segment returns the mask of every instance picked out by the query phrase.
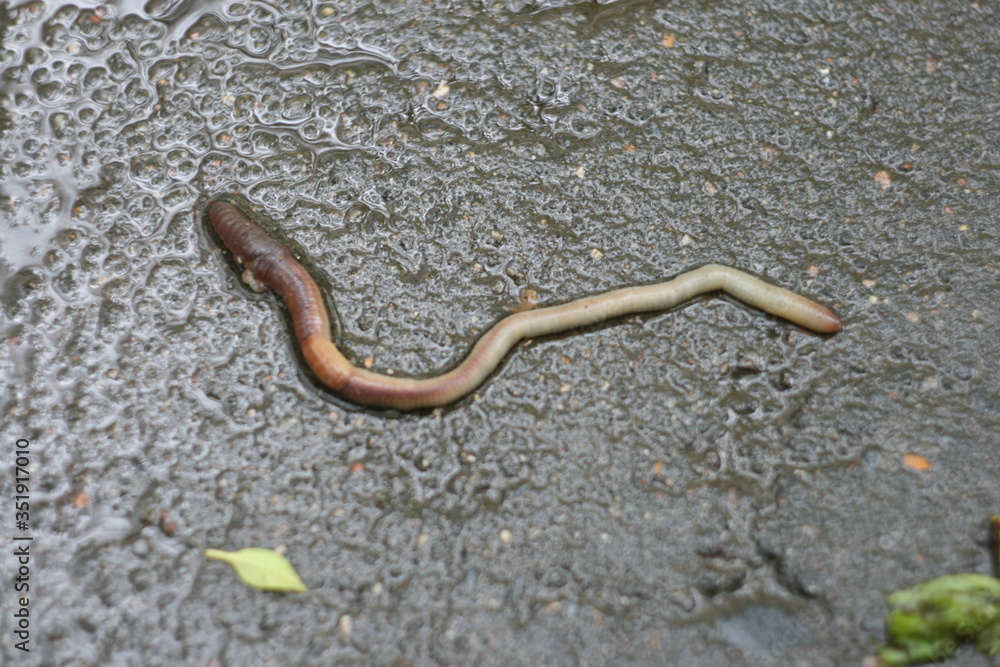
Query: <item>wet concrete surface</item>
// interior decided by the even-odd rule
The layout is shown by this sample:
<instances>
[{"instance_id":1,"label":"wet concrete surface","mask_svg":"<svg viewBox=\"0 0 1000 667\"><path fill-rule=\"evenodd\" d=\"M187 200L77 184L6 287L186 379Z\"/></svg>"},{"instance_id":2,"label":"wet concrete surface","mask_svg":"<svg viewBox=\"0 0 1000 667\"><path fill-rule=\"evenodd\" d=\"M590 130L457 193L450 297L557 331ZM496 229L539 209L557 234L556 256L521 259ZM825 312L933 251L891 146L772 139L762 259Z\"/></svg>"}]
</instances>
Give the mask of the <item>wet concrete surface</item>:
<instances>
[{"instance_id":1,"label":"wet concrete surface","mask_svg":"<svg viewBox=\"0 0 1000 667\"><path fill-rule=\"evenodd\" d=\"M3 663L37 665L521 664L526 665L860 665L882 641L885 594L943 573L989 570L985 522L1000 509L999 313L1000 14L993 3L839 3L491 2L196 3L156 1L103 5L11 4L3 46L0 100L8 118L0 142L0 285L4 438L31 441L31 528L18 534L9 508L3 533L32 535L31 654L13 649L14 617L0 614ZM520 347L475 396L448 409L412 415L360 410L327 393L302 369L278 300L243 288L204 226L203 202L220 193L238 193L303 253L336 305L341 339L352 359L401 374L427 374L454 362L486 325L530 300L549 303L629 284L650 283L707 262L730 263L835 307L847 323L835 337L817 337L721 297ZM297 597L251 591L202 550L281 546L311 590ZM14 457L0 461L4 498L14 496ZM990 664L965 651L954 664Z\"/></svg>"}]
</instances>

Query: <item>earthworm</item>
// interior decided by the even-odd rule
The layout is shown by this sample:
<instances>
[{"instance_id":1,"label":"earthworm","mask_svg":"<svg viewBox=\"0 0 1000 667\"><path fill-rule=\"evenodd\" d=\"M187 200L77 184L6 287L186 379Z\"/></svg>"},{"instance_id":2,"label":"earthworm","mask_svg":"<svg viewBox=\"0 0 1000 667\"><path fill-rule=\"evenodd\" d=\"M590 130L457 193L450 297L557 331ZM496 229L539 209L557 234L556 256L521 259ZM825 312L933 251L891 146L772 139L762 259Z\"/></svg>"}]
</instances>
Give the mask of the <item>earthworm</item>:
<instances>
[{"instance_id":1,"label":"earthworm","mask_svg":"<svg viewBox=\"0 0 1000 667\"><path fill-rule=\"evenodd\" d=\"M512 347L524 339L554 334L635 313L665 310L705 292L723 291L750 305L816 332L831 333L841 329L841 319L830 310L798 294L770 284L734 268L713 263L681 274L671 280L651 285L628 287L555 305L508 315L483 333L463 360L453 369L433 377L418 379L388 376L354 366L331 341L329 319L319 287L289 249L243 215L235 206L221 201L209 201L207 214L218 236L243 268L243 279L254 290L264 292L269 286L281 295L291 315L295 334L305 361L320 382L345 399L360 404L405 410L448 405L472 391L492 374Z\"/></svg>"}]
</instances>

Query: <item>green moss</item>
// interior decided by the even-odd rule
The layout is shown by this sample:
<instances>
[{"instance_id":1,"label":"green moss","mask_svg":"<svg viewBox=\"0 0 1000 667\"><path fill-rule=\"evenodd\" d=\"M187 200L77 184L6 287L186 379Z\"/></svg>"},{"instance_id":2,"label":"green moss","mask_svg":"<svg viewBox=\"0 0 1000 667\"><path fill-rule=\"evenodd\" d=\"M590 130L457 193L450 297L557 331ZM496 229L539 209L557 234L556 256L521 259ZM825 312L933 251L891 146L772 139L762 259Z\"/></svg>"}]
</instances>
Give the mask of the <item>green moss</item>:
<instances>
[{"instance_id":1,"label":"green moss","mask_svg":"<svg viewBox=\"0 0 1000 667\"><path fill-rule=\"evenodd\" d=\"M960 643L973 642L978 650L990 656L1000 654L1000 579L978 574L958 574L944 576L889 595L886 599L893 608L886 620L889 644L880 651L881 664L888 666L905 665L945 659L953 655Z\"/></svg>"}]
</instances>

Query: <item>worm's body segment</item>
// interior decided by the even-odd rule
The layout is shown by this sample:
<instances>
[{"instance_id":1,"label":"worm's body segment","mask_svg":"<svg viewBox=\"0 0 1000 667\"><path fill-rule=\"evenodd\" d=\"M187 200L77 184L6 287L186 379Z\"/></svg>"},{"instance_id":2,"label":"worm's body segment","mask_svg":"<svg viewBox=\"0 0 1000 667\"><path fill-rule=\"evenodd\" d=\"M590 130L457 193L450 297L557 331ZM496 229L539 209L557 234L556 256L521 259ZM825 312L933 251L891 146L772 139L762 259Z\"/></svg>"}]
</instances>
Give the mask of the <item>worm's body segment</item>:
<instances>
[{"instance_id":1,"label":"worm's body segment","mask_svg":"<svg viewBox=\"0 0 1000 667\"><path fill-rule=\"evenodd\" d=\"M734 268L711 264L682 274L669 281L645 286L629 287L553 306L513 314L499 321L480 337L466 357L453 369L433 377L421 379L400 378L380 374L352 365L331 340L328 316L317 284L289 250L228 203L213 200L208 206L208 216L219 237L244 268L243 279L260 292L268 286L278 292L286 303L294 324L296 338L308 366L322 383L347 400L361 404L407 410L446 405L473 391L495 370L509 350L522 339L548 335L635 313L668 309L697 295L721 290L752 306L788 320L800 326L823 334L841 330L841 320L833 311L791 291L770 284Z\"/></svg>"}]
</instances>

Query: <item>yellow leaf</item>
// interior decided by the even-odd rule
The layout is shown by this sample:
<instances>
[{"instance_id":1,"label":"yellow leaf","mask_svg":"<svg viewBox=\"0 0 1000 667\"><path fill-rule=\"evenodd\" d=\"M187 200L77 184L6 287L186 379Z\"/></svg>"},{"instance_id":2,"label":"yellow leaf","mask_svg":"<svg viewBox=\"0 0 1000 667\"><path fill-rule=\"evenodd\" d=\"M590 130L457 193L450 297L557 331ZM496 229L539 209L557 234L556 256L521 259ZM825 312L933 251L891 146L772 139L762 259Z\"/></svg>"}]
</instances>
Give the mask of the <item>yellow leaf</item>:
<instances>
[{"instance_id":1,"label":"yellow leaf","mask_svg":"<svg viewBox=\"0 0 1000 667\"><path fill-rule=\"evenodd\" d=\"M272 550L259 548L246 548L232 553L215 549L206 549L204 557L228 563L234 570L241 581L248 586L262 590L301 593L307 592L307 588L291 564L280 554Z\"/></svg>"}]
</instances>

